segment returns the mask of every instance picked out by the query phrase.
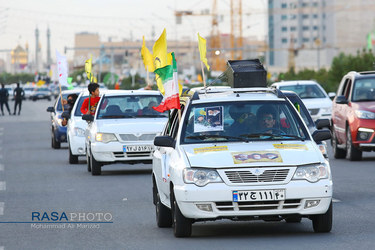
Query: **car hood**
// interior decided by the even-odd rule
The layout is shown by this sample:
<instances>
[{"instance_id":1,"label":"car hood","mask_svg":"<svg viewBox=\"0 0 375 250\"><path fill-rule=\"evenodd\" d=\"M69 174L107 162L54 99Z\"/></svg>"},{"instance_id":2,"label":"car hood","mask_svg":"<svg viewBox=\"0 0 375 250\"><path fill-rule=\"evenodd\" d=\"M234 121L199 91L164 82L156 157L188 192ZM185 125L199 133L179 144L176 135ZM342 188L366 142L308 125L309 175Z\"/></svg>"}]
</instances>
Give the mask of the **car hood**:
<instances>
[{"instance_id":1,"label":"car hood","mask_svg":"<svg viewBox=\"0 0 375 250\"><path fill-rule=\"evenodd\" d=\"M290 141L281 143L280 141L269 141L267 142L215 144L201 144L181 145L182 149L185 153L191 167L225 168L259 166L291 166L308 164L321 162L322 155L312 141Z\"/></svg>"},{"instance_id":2,"label":"car hood","mask_svg":"<svg viewBox=\"0 0 375 250\"><path fill-rule=\"evenodd\" d=\"M124 134L136 134L160 133L163 129L167 121L167 118L128 118L124 119L108 119L96 120L97 130L98 132L102 132Z\"/></svg>"},{"instance_id":3,"label":"car hood","mask_svg":"<svg viewBox=\"0 0 375 250\"><path fill-rule=\"evenodd\" d=\"M307 108L307 109L324 108L331 108L332 104L332 101L328 98L306 98L301 100L303 101L303 102Z\"/></svg>"},{"instance_id":4,"label":"car hood","mask_svg":"<svg viewBox=\"0 0 375 250\"><path fill-rule=\"evenodd\" d=\"M366 111L375 112L375 101L370 101L372 102L352 102L351 104L353 109L356 110L362 110Z\"/></svg>"}]
</instances>

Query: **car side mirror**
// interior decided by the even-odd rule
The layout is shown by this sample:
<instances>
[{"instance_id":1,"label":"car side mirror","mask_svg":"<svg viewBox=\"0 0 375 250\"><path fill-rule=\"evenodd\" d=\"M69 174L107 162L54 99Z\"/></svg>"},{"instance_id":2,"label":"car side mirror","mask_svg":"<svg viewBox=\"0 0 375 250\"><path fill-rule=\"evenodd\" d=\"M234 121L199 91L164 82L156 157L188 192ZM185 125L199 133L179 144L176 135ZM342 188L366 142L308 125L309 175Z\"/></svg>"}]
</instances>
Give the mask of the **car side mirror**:
<instances>
[{"instance_id":1,"label":"car side mirror","mask_svg":"<svg viewBox=\"0 0 375 250\"><path fill-rule=\"evenodd\" d=\"M322 129L324 130L315 130L312 135L313 138L315 142L320 142L326 140L331 139L331 131L327 129Z\"/></svg>"},{"instance_id":2,"label":"car side mirror","mask_svg":"<svg viewBox=\"0 0 375 250\"><path fill-rule=\"evenodd\" d=\"M61 115L61 117L66 119L66 120L70 119L70 112L68 111L64 111Z\"/></svg>"},{"instance_id":3,"label":"car side mirror","mask_svg":"<svg viewBox=\"0 0 375 250\"><path fill-rule=\"evenodd\" d=\"M330 120L328 119L317 119L315 123L315 125L317 129L321 129L325 127L329 128L330 126Z\"/></svg>"},{"instance_id":4,"label":"car side mirror","mask_svg":"<svg viewBox=\"0 0 375 250\"><path fill-rule=\"evenodd\" d=\"M86 115L82 115L82 119L86 121L91 122L94 120L94 116L90 114L84 114Z\"/></svg>"},{"instance_id":5,"label":"car side mirror","mask_svg":"<svg viewBox=\"0 0 375 250\"><path fill-rule=\"evenodd\" d=\"M55 111L54 107L48 107L47 110L47 112L55 112Z\"/></svg>"},{"instance_id":6,"label":"car side mirror","mask_svg":"<svg viewBox=\"0 0 375 250\"><path fill-rule=\"evenodd\" d=\"M348 101L344 95L339 95L341 96L337 96L335 100L336 103L339 104L348 104Z\"/></svg>"},{"instance_id":7,"label":"car side mirror","mask_svg":"<svg viewBox=\"0 0 375 250\"><path fill-rule=\"evenodd\" d=\"M170 147L175 148L175 141L172 137L168 136L156 136L154 139L154 144L155 146L164 147Z\"/></svg>"},{"instance_id":8,"label":"car side mirror","mask_svg":"<svg viewBox=\"0 0 375 250\"><path fill-rule=\"evenodd\" d=\"M334 92L329 92L328 95L331 100L333 100L336 95L336 93Z\"/></svg>"}]
</instances>

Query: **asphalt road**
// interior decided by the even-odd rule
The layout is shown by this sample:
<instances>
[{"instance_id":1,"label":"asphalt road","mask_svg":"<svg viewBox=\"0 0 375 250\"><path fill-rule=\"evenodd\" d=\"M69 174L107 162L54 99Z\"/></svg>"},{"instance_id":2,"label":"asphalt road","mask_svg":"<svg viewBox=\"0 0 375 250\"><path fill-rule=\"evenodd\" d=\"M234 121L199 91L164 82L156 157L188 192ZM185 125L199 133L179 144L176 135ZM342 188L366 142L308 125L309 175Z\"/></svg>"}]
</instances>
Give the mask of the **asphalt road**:
<instances>
[{"instance_id":1,"label":"asphalt road","mask_svg":"<svg viewBox=\"0 0 375 250\"><path fill-rule=\"evenodd\" d=\"M121 164L106 166L101 176L92 176L87 171L85 158L80 158L79 165L69 165L68 160L67 144L62 144L62 149L57 150L51 149L49 115L45 109L53 103L42 100L37 102L23 101L23 109L20 116L0 116L0 249L226 249L373 249L375 245L375 153L366 153L363 162L350 162L346 160L334 160L330 149L330 159L332 168L334 185L334 219L332 232L327 234L317 234L313 233L311 220L304 219L299 224L287 224L283 222L264 222L260 221L242 222L234 222L227 220L194 224L192 238L176 239L170 229L161 229L156 226L151 189L151 165L129 165ZM40 212L40 219L45 211L51 220L51 212L58 212L58 219L64 214L80 214L100 213L112 216L108 223L67 224L33 223L33 212ZM48 228L52 224L66 228Z\"/></svg>"}]
</instances>

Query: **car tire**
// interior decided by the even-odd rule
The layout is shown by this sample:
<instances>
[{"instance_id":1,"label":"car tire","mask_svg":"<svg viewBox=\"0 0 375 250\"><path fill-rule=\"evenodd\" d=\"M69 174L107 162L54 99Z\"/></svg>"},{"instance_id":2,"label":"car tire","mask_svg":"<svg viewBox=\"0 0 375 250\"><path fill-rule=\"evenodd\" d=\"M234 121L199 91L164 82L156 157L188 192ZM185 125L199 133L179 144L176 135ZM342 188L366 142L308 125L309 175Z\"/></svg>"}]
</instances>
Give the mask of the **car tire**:
<instances>
[{"instance_id":1,"label":"car tire","mask_svg":"<svg viewBox=\"0 0 375 250\"><path fill-rule=\"evenodd\" d=\"M333 148L334 158L338 159L342 159L345 158L347 151L343 149L338 147L338 143L336 133L332 126L332 138L331 143Z\"/></svg>"},{"instance_id":2,"label":"car tire","mask_svg":"<svg viewBox=\"0 0 375 250\"><path fill-rule=\"evenodd\" d=\"M52 133L52 148L56 149L60 149L61 147L61 143L57 141L56 140L54 133L53 131Z\"/></svg>"},{"instance_id":3,"label":"car tire","mask_svg":"<svg viewBox=\"0 0 375 250\"><path fill-rule=\"evenodd\" d=\"M180 210L172 190L171 197L172 217L172 223L175 237L190 237L192 232L192 223L191 219L184 217Z\"/></svg>"},{"instance_id":4,"label":"car tire","mask_svg":"<svg viewBox=\"0 0 375 250\"><path fill-rule=\"evenodd\" d=\"M92 175L101 175L101 163L95 160L94 156L93 156L91 152L90 156L90 160L91 170Z\"/></svg>"},{"instance_id":5,"label":"car tire","mask_svg":"<svg viewBox=\"0 0 375 250\"><path fill-rule=\"evenodd\" d=\"M155 204L156 218L157 226L160 228L167 228L172 226L172 215L171 210L167 207L161 202L159 193L157 190L156 199L156 206Z\"/></svg>"},{"instance_id":6,"label":"car tire","mask_svg":"<svg viewBox=\"0 0 375 250\"><path fill-rule=\"evenodd\" d=\"M77 155L73 155L71 151L70 147L70 145L68 150L69 152L69 163L72 164L77 164L78 162L78 157Z\"/></svg>"},{"instance_id":7,"label":"car tire","mask_svg":"<svg viewBox=\"0 0 375 250\"><path fill-rule=\"evenodd\" d=\"M358 161L362 160L362 151L361 151L355 147L354 146L352 142L352 138L350 129L351 128L347 127L347 149L346 158L350 160L351 161Z\"/></svg>"},{"instance_id":8,"label":"car tire","mask_svg":"<svg viewBox=\"0 0 375 250\"><path fill-rule=\"evenodd\" d=\"M293 217L289 217L285 218L286 223L300 223L302 219L302 217L300 216L291 216Z\"/></svg>"},{"instance_id":9,"label":"car tire","mask_svg":"<svg viewBox=\"0 0 375 250\"><path fill-rule=\"evenodd\" d=\"M51 101L51 98L50 97L46 98L49 100L47 101Z\"/></svg>"},{"instance_id":10,"label":"car tire","mask_svg":"<svg viewBox=\"0 0 375 250\"><path fill-rule=\"evenodd\" d=\"M86 151L87 166L88 173L89 172L91 172L91 160L88 152L90 151Z\"/></svg>"},{"instance_id":11,"label":"car tire","mask_svg":"<svg viewBox=\"0 0 375 250\"><path fill-rule=\"evenodd\" d=\"M331 231L332 227L332 213L333 215L332 206L332 200L329 207L329 208L325 214L315 215L312 216L312 220L313 228L315 233L326 233Z\"/></svg>"}]
</instances>

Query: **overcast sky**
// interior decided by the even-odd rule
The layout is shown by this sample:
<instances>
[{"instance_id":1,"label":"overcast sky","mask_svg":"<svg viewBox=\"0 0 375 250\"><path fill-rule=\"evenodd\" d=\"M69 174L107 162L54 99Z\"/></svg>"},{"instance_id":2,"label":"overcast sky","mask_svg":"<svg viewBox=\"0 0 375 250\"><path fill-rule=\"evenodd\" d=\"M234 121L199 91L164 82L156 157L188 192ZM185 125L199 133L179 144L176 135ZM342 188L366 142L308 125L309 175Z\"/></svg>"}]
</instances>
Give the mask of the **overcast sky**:
<instances>
[{"instance_id":1,"label":"overcast sky","mask_svg":"<svg viewBox=\"0 0 375 250\"><path fill-rule=\"evenodd\" d=\"M176 26L174 10L190 10L196 13L212 8L212 0L80 0L0 0L0 49L11 49L19 44L23 46L27 42L33 56L35 49L35 27L39 28L39 37L42 48L43 59L46 59L47 35L47 27L50 26L52 54L54 60L55 49L64 52L64 46L73 47L74 43L74 34L83 31L99 33L102 41L106 41L110 36L114 42L126 39L141 40L143 34L146 39L152 39L152 31L154 26L155 38L159 36L164 28L167 28L167 40L185 37L196 39L197 31L204 37L208 37L211 30L211 18L207 16L182 16L182 24ZM266 14L267 0L243 0L243 36L255 36L259 39L264 39L266 35ZM230 33L230 0L217 0L219 14L224 15L219 25L221 33ZM3 59L4 52L1 56Z\"/></svg>"}]
</instances>

